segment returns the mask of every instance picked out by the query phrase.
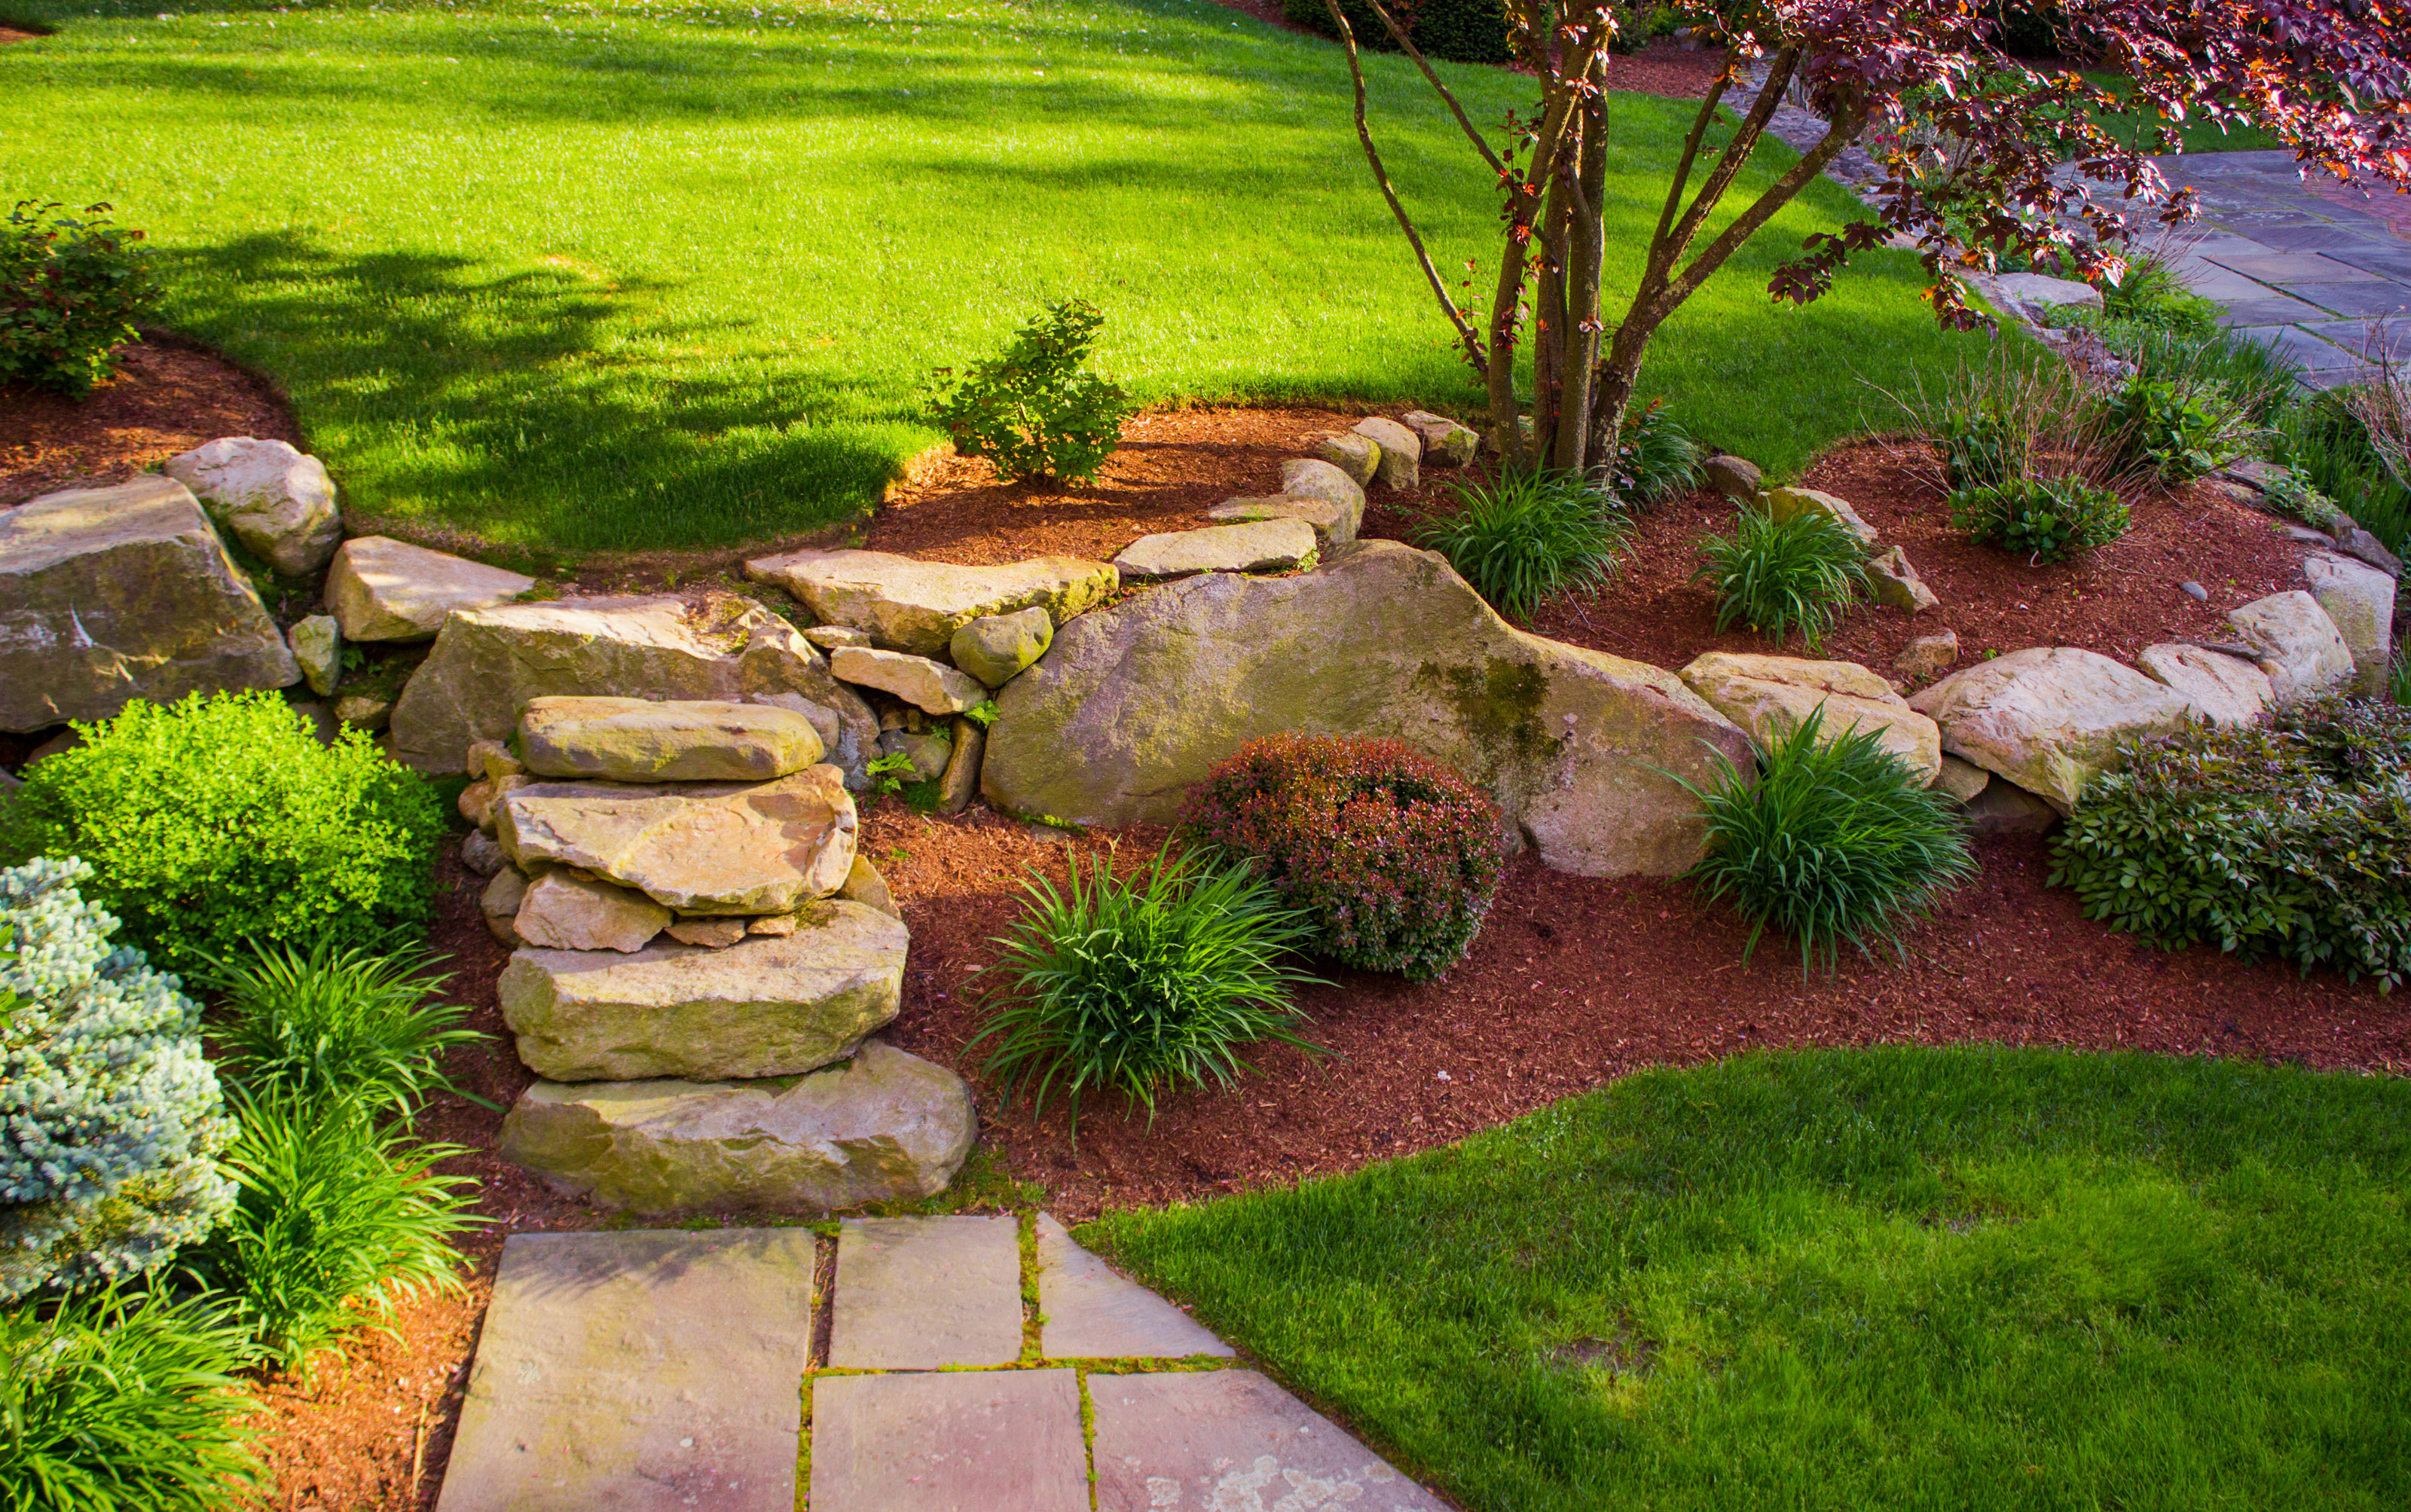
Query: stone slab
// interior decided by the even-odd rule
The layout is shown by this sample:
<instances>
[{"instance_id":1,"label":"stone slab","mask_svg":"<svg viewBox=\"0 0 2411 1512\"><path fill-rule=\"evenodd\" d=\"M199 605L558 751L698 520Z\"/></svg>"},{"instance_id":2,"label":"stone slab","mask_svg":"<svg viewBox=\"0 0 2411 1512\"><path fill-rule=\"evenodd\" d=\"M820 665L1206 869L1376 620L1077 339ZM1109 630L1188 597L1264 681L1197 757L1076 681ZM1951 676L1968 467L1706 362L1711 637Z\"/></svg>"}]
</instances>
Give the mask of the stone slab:
<instances>
[{"instance_id":1,"label":"stone slab","mask_svg":"<svg viewBox=\"0 0 2411 1512\"><path fill-rule=\"evenodd\" d=\"M2364 284L2360 283L2305 286L2288 291L2317 305L2331 315L2364 319L2384 318L2411 313L2411 288L2400 284L2374 281Z\"/></svg>"},{"instance_id":2,"label":"stone slab","mask_svg":"<svg viewBox=\"0 0 2411 1512\"><path fill-rule=\"evenodd\" d=\"M882 1370L934 1370L948 1366L994 1366L1017 1361L1023 1345L1018 1221L1010 1215L846 1220L840 1235L829 1361L831 1367Z\"/></svg>"},{"instance_id":3,"label":"stone slab","mask_svg":"<svg viewBox=\"0 0 2411 1512\"><path fill-rule=\"evenodd\" d=\"M1041 1214L1036 1220L1043 1355L1049 1359L1182 1359L1200 1356L1231 1357L1233 1349L1169 1301L1113 1271L1105 1262L1078 1244L1052 1214Z\"/></svg>"},{"instance_id":4,"label":"stone slab","mask_svg":"<svg viewBox=\"0 0 2411 1512\"><path fill-rule=\"evenodd\" d=\"M2379 274L2316 254L2264 253L2254 254L2216 254L2205 259L2265 284L2285 284L2377 281Z\"/></svg>"},{"instance_id":5,"label":"stone slab","mask_svg":"<svg viewBox=\"0 0 2411 1512\"><path fill-rule=\"evenodd\" d=\"M347 641L406 642L434 638L455 610L489 608L510 603L535 586L533 578L380 535L347 540L334 554L324 594Z\"/></svg>"},{"instance_id":6,"label":"stone slab","mask_svg":"<svg viewBox=\"0 0 2411 1512\"><path fill-rule=\"evenodd\" d=\"M540 696L528 702L518 731L526 770L541 777L636 782L772 780L821 763L826 748L811 721L799 711L777 706L720 701L651 700L617 696Z\"/></svg>"},{"instance_id":7,"label":"stone slab","mask_svg":"<svg viewBox=\"0 0 2411 1512\"><path fill-rule=\"evenodd\" d=\"M955 631L974 619L1043 604L1058 625L1118 589L1118 574L1106 564L1062 557L1045 557L1008 564L967 566L930 562L893 554L855 550L806 550L745 562L746 576L786 589L825 622L844 624L869 632L878 646L927 656L942 654Z\"/></svg>"},{"instance_id":8,"label":"stone slab","mask_svg":"<svg viewBox=\"0 0 2411 1512\"><path fill-rule=\"evenodd\" d=\"M810 1505L814 1512L1088 1512L1089 1501L1077 1377L1070 1369L820 1377L813 1384L813 1435Z\"/></svg>"},{"instance_id":9,"label":"stone slab","mask_svg":"<svg viewBox=\"0 0 2411 1512\"><path fill-rule=\"evenodd\" d=\"M1113 562L1125 578L1159 578L1216 572L1239 573L1291 570L1315 555L1318 540L1312 525L1293 516L1146 535L1129 545Z\"/></svg>"},{"instance_id":10,"label":"stone slab","mask_svg":"<svg viewBox=\"0 0 2411 1512\"><path fill-rule=\"evenodd\" d=\"M1444 1512L1444 1504L1389 1466L1363 1445L1254 1371L1228 1370L1123 1375L1092 1374L1088 1379L1095 1419L1096 1512L1166 1512L1170 1509L1347 1506L1353 1512Z\"/></svg>"},{"instance_id":11,"label":"stone slab","mask_svg":"<svg viewBox=\"0 0 2411 1512\"><path fill-rule=\"evenodd\" d=\"M2327 311L2302 299L2272 291L2259 297L2227 301L2219 315L2220 324L2231 327L2284 327L2301 321L2327 319Z\"/></svg>"},{"instance_id":12,"label":"stone slab","mask_svg":"<svg viewBox=\"0 0 2411 1512\"><path fill-rule=\"evenodd\" d=\"M806 1228L520 1234L506 1238L437 1512L531 1512L531 1508L659 1512L707 1506L721 1512L790 1512L795 1505L803 1371L808 1367L813 1313L814 1236Z\"/></svg>"},{"instance_id":13,"label":"stone slab","mask_svg":"<svg viewBox=\"0 0 2411 1512\"><path fill-rule=\"evenodd\" d=\"M531 782L519 778L495 808L496 835L507 855L525 869L533 863L573 866L644 894L684 914L765 914L784 912L838 890L852 866L858 816L837 767L824 764L763 783L620 784L584 781Z\"/></svg>"}]
</instances>

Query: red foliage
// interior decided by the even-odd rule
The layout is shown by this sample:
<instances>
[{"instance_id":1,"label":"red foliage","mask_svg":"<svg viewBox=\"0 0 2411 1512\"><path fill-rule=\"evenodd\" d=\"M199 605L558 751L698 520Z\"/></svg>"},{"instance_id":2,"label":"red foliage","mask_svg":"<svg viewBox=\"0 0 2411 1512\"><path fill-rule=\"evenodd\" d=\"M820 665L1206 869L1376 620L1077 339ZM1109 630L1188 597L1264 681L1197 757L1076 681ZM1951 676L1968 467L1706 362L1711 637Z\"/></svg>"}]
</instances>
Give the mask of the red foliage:
<instances>
[{"instance_id":1,"label":"red foliage","mask_svg":"<svg viewBox=\"0 0 2411 1512\"><path fill-rule=\"evenodd\" d=\"M1315 918L1333 958L1349 967L1402 973L1410 982L1435 980L1463 956L1480 928L1502 875L1505 853L1501 820L1488 797L1454 771L1399 742L1285 734L1249 742L1191 792L1183 813L1184 831L1193 839L1257 859L1264 876L1286 901Z\"/></svg>"}]
</instances>

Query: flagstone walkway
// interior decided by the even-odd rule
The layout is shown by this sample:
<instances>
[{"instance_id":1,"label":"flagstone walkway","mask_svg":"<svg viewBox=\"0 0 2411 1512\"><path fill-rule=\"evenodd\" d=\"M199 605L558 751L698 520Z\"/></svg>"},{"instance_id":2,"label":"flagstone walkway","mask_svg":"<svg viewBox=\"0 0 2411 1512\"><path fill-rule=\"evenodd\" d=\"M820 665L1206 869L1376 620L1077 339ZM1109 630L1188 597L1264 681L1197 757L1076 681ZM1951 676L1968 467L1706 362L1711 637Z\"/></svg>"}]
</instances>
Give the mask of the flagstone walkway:
<instances>
[{"instance_id":1,"label":"flagstone walkway","mask_svg":"<svg viewBox=\"0 0 2411 1512\"><path fill-rule=\"evenodd\" d=\"M1264 1377L1235 1363L1231 1349L1173 1305L1117 1273L1045 1215L845 1220L833 1243L806 1228L522 1234L506 1240L438 1512L652 1512L694 1507L753 1512L1296 1512L1345 1505L1352 1512L1442 1512L1442 1504Z\"/></svg>"}]
</instances>

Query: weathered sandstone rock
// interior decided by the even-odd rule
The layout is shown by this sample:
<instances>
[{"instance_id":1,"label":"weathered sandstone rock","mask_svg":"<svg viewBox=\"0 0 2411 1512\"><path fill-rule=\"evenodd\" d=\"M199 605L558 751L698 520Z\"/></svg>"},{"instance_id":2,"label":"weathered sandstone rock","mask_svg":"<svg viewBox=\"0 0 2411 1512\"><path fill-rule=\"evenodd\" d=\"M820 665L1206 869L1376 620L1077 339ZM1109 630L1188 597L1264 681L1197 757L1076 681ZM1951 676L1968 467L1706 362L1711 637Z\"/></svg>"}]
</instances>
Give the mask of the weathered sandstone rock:
<instances>
[{"instance_id":1,"label":"weathered sandstone rock","mask_svg":"<svg viewBox=\"0 0 2411 1512\"><path fill-rule=\"evenodd\" d=\"M1115 564L1126 578L1162 578L1213 572L1290 571L1315 555L1318 542L1313 528L1301 519L1276 518L1146 535L1132 543L1116 558Z\"/></svg>"},{"instance_id":2,"label":"weathered sandstone rock","mask_svg":"<svg viewBox=\"0 0 2411 1512\"><path fill-rule=\"evenodd\" d=\"M527 771L547 778L584 778L621 782L756 781L775 779L820 763L824 746L811 721L796 711L769 705L716 701L652 701L621 697L548 696L530 700L519 722L519 746Z\"/></svg>"},{"instance_id":3,"label":"weathered sandstone rock","mask_svg":"<svg viewBox=\"0 0 2411 1512\"><path fill-rule=\"evenodd\" d=\"M217 439L168 459L162 468L167 475L187 486L216 523L282 577L303 577L324 569L342 540L343 526L332 485L322 463L284 442L245 437Z\"/></svg>"},{"instance_id":4,"label":"weathered sandstone rock","mask_svg":"<svg viewBox=\"0 0 2411 1512\"><path fill-rule=\"evenodd\" d=\"M300 669L250 583L237 571L211 521L183 484L148 475L122 485L55 492L0 513L0 730L29 731L63 721L107 719L137 698L169 704L190 692L287 687L300 680Z\"/></svg>"},{"instance_id":5,"label":"weathered sandstone rock","mask_svg":"<svg viewBox=\"0 0 2411 1512\"><path fill-rule=\"evenodd\" d=\"M1352 429L1354 432L1374 442L1380 449L1374 474L1376 480L1392 488L1410 490L1419 486L1420 439L1413 430L1395 420L1377 416L1359 421Z\"/></svg>"},{"instance_id":6,"label":"weathered sandstone rock","mask_svg":"<svg viewBox=\"0 0 2411 1512\"><path fill-rule=\"evenodd\" d=\"M2143 673L2184 697L2206 720L2224 726L2254 723L2275 702L2273 685L2253 662L2185 644L2162 644L2146 647L2136 658Z\"/></svg>"},{"instance_id":7,"label":"weathered sandstone rock","mask_svg":"<svg viewBox=\"0 0 2411 1512\"><path fill-rule=\"evenodd\" d=\"M1118 574L1107 564L1062 557L1047 557L997 566L964 566L921 561L909 557L859 550L808 550L746 562L747 577L785 589L823 620L863 628L879 646L929 657L945 650L955 631L975 618L1042 605L1059 625L1118 588Z\"/></svg>"},{"instance_id":8,"label":"weathered sandstone rock","mask_svg":"<svg viewBox=\"0 0 2411 1512\"><path fill-rule=\"evenodd\" d=\"M572 866L638 891L679 912L694 914L761 914L784 912L838 890L852 866L857 814L835 767L821 765L770 782L623 785L594 782L522 782L496 805L497 838L522 870L533 863Z\"/></svg>"},{"instance_id":9,"label":"weathered sandstone rock","mask_svg":"<svg viewBox=\"0 0 2411 1512\"><path fill-rule=\"evenodd\" d=\"M1909 705L1938 723L1944 749L2047 800L2063 814L2072 809L2086 781L2104 767L2122 739L2171 733L2194 716L2191 704L2166 687L2097 653L2073 648L2034 647L2010 653L1956 672L1909 699Z\"/></svg>"},{"instance_id":10,"label":"weathered sandstone rock","mask_svg":"<svg viewBox=\"0 0 2411 1512\"><path fill-rule=\"evenodd\" d=\"M1410 411L1401 417L1403 423L1414 432L1422 447L1422 459L1439 466L1462 467L1469 464L1478 453L1480 445L1479 432L1447 417L1422 411Z\"/></svg>"},{"instance_id":11,"label":"weathered sandstone rock","mask_svg":"<svg viewBox=\"0 0 2411 1512\"><path fill-rule=\"evenodd\" d=\"M1743 653L1709 652L1681 669L1681 680L1718 712L1746 732L1763 748L1796 730L1813 709L1824 708L1819 740L1828 742L1853 729L1876 730L1881 746L1905 763L1919 786L1932 785L1941 769L1940 734L1933 720L1917 712L1879 676L1858 664Z\"/></svg>"},{"instance_id":12,"label":"weathered sandstone rock","mask_svg":"<svg viewBox=\"0 0 2411 1512\"><path fill-rule=\"evenodd\" d=\"M1353 510L1326 499L1305 495L1275 495L1258 498L1233 498L1207 510L1207 517L1220 522L1240 523L1276 519L1304 520L1314 531L1319 544L1323 546L1354 541L1361 520L1361 506Z\"/></svg>"},{"instance_id":13,"label":"weathered sandstone rock","mask_svg":"<svg viewBox=\"0 0 2411 1512\"><path fill-rule=\"evenodd\" d=\"M1171 821L1188 787L1249 738L1287 731L1397 738L1430 752L1494 792L1512 831L1530 840L1549 865L1587 874L1677 873L1699 857L1704 836L1693 802L1665 772L1701 782L1712 773L1707 746L1746 763L1747 738L1664 670L1528 635L1507 625L1438 556L1387 542L1360 542L1318 572L1279 579L1213 574L1174 583L1064 626L1047 657L1003 690L984 761L983 791L1003 811L1094 825Z\"/></svg>"},{"instance_id":14,"label":"weathered sandstone rock","mask_svg":"<svg viewBox=\"0 0 2411 1512\"><path fill-rule=\"evenodd\" d=\"M924 656L879 648L841 647L831 653L831 670L842 681L881 690L930 714L956 714L986 701L987 688L979 679Z\"/></svg>"},{"instance_id":15,"label":"weathered sandstone rock","mask_svg":"<svg viewBox=\"0 0 2411 1512\"><path fill-rule=\"evenodd\" d=\"M341 676L341 643L336 620L330 616L318 615L307 617L295 623L287 633L287 642L310 691L323 698L333 693Z\"/></svg>"},{"instance_id":16,"label":"weathered sandstone rock","mask_svg":"<svg viewBox=\"0 0 2411 1512\"><path fill-rule=\"evenodd\" d=\"M2393 654L2391 632L2398 589L2395 575L2349 556L2313 551L2301 564L2312 593L2328 615L2348 648L2355 668L2357 691L2374 697L2386 692Z\"/></svg>"},{"instance_id":17,"label":"weathered sandstone rock","mask_svg":"<svg viewBox=\"0 0 2411 1512\"><path fill-rule=\"evenodd\" d=\"M508 603L534 586L533 578L381 536L353 538L335 552L324 594L347 640L365 642L408 642L434 638L452 611Z\"/></svg>"},{"instance_id":18,"label":"weathered sandstone rock","mask_svg":"<svg viewBox=\"0 0 2411 1512\"><path fill-rule=\"evenodd\" d=\"M956 666L990 689L1001 687L1042 657L1053 640L1054 623L1046 609L1037 606L1005 615L975 618L956 631L950 639L949 650Z\"/></svg>"},{"instance_id":19,"label":"weathered sandstone rock","mask_svg":"<svg viewBox=\"0 0 2411 1512\"><path fill-rule=\"evenodd\" d=\"M1314 460L1333 468L1360 488L1373 481L1381 460L1381 449L1376 441L1360 433L1342 433L1319 437L1313 442ZM1288 479L1285 468L1284 480L1285 491Z\"/></svg>"},{"instance_id":20,"label":"weathered sandstone rock","mask_svg":"<svg viewBox=\"0 0 2411 1512\"><path fill-rule=\"evenodd\" d=\"M673 921L671 910L643 894L565 869L554 869L535 879L528 887L514 921L519 938L525 944L556 952L634 952L642 950Z\"/></svg>"},{"instance_id":21,"label":"weathered sandstone rock","mask_svg":"<svg viewBox=\"0 0 2411 1512\"><path fill-rule=\"evenodd\" d=\"M1361 483L1342 469L1325 460L1308 458L1291 458L1282 463L1280 491L1283 496L1322 499L1345 511L1352 523L1349 533L1352 539L1361 522L1366 502Z\"/></svg>"},{"instance_id":22,"label":"weathered sandstone rock","mask_svg":"<svg viewBox=\"0 0 2411 1512\"><path fill-rule=\"evenodd\" d=\"M2277 703L2283 705L2336 691L2350 683L2355 672L2353 653L2337 627L2317 599L2307 591L2296 590L2262 598L2230 612L2228 618L2244 641L2261 651L2260 669L2270 676Z\"/></svg>"}]
</instances>

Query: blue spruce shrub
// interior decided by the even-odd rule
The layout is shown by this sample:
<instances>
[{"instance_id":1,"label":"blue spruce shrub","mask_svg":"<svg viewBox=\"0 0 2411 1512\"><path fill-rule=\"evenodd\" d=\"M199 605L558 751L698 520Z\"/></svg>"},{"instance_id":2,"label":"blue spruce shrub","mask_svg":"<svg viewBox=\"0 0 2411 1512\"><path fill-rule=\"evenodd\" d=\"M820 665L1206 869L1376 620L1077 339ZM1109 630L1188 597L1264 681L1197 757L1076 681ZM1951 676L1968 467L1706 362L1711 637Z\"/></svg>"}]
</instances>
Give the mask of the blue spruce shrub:
<instances>
[{"instance_id":1,"label":"blue spruce shrub","mask_svg":"<svg viewBox=\"0 0 2411 1512\"><path fill-rule=\"evenodd\" d=\"M0 874L0 1300L47 1287L73 1288L153 1270L212 1230L232 1206L236 1191L214 1159L231 1133L217 1079L197 1040L198 1007L180 991L178 978L152 970L141 952L109 943L120 922L82 897L77 884L93 874L85 862L38 859Z\"/></svg>"}]
</instances>

